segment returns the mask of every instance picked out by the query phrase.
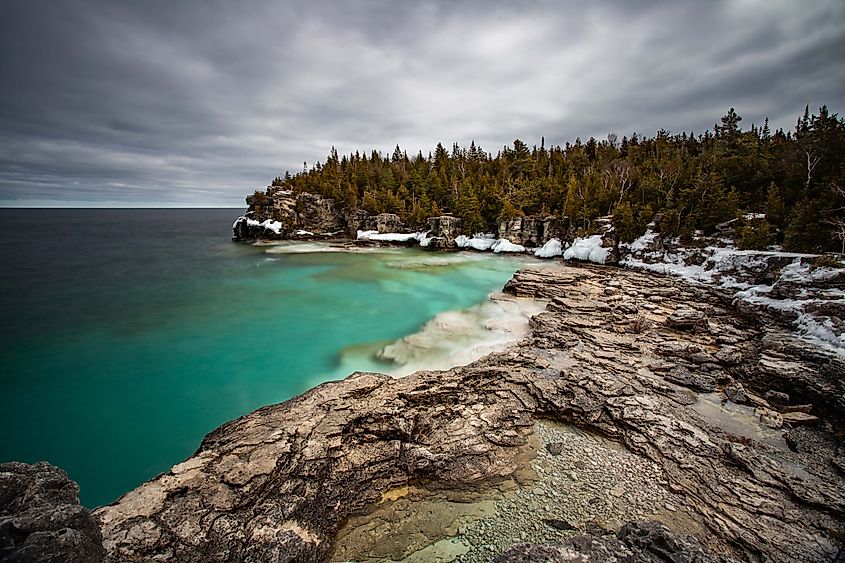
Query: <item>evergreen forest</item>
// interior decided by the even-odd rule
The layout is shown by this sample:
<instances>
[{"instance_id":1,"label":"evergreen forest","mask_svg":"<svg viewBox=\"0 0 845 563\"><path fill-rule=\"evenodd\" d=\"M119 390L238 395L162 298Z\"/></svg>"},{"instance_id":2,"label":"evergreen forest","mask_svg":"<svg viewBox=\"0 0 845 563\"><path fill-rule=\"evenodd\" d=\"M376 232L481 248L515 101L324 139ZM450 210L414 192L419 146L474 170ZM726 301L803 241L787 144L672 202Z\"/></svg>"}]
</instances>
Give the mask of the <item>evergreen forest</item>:
<instances>
[{"instance_id":1,"label":"evergreen forest","mask_svg":"<svg viewBox=\"0 0 845 563\"><path fill-rule=\"evenodd\" d=\"M570 217L582 235L594 231L597 218L610 215L622 243L640 236L655 214L661 214L660 232L692 243L697 230L711 236L720 223L754 214L754 220L738 221L737 244L742 248L763 248L776 243L793 252L841 251L845 234L845 120L823 106L813 115L807 107L792 131L770 130L768 123L743 130L740 117L732 107L712 129L701 134L658 131L654 137L609 135L604 139L576 140L563 146L530 146L518 139L493 154L472 142L469 147L437 145L433 153L409 155L397 146L391 155L377 151L340 156L333 147L326 161L274 180L272 188L318 193L335 199L343 209L398 214L407 225L423 227L428 217L449 213L462 218L465 233L495 231L499 221L520 216L547 216Z\"/></svg>"}]
</instances>

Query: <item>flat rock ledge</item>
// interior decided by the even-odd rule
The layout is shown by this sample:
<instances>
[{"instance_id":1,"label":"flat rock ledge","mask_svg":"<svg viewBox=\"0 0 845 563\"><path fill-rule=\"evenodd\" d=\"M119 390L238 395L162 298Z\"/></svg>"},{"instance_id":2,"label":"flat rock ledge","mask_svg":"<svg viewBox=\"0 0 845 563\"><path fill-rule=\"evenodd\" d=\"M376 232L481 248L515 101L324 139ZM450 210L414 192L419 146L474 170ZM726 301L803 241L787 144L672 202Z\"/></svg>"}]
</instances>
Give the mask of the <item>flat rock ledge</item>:
<instances>
[{"instance_id":1,"label":"flat rock ledge","mask_svg":"<svg viewBox=\"0 0 845 563\"><path fill-rule=\"evenodd\" d=\"M541 271L517 272L505 291L550 300L546 310L531 319L532 336L509 349L466 366L440 372L421 371L400 380L373 373L356 373L342 381L324 384L292 400L255 411L208 434L193 457L93 513L100 524L107 561L338 561L341 537L359 537L353 523L405 500L411 490L429 498L476 494L516 483L503 497L515 507L511 517L489 510L489 519L468 530L444 531L440 544L461 548L448 557L404 554L403 560L516 561L833 561L840 550L845 517L842 434L845 409L845 366L842 359L793 338L788 329L739 314L721 294L668 278L615 268L563 266ZM512 528L522 541L500 549L488 543ZM628 523L596 521L604 506L615 506ZM591 440L618 447L619 455L601 453ZM813 420L780 415L791 412L809 414ZM744 405L726 400L725 387ZM584 439L557 429L574 428ZM586 475L596 476L582 487Z\"/></svg>"}]
</instances>

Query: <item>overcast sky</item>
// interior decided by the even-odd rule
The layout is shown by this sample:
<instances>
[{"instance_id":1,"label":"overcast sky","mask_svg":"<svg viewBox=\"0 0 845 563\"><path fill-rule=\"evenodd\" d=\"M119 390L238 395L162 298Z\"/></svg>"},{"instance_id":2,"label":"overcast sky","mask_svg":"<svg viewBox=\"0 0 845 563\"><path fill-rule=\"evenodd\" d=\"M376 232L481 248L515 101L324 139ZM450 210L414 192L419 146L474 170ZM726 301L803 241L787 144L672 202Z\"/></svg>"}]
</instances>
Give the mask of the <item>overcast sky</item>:
<instances>
[{"instance_id":1,"label":"overcast sky","mask_svg":"<svg viewBox=\"0 0 845 563\"><path fill-rule=\"evenodd\" d=\"M845 113L845 0L507 2L427 1L287 2L4 0L0 25L0 205L243 205L243 195L267 185L273 177L323 159L333 145L343 154L357 149L391 151L397 143L410 153L431 150L437 142L467 144L473 139L491 153L518 137L532 146L545 136L547 146L609 133L653 135L657 129L703 132L733 105L747 126L768 116L773 127L791 128L806 104L813 109L826 103L833 112Z\"/></svg>"}]
</instances>

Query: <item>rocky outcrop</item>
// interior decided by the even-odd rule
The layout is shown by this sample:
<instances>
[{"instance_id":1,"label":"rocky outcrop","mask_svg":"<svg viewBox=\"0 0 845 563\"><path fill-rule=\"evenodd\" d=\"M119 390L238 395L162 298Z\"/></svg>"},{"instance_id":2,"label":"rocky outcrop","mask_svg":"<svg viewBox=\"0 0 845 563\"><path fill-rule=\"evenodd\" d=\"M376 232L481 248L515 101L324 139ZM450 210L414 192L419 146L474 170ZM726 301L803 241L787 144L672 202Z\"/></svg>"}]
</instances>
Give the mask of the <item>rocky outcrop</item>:
<instances>
[{"instance_id":1,"label":"rocky outcrop","mask_svg":"<svg viewBox=\"0 0 845 563\"><path fill-rule=\"evenodd\" d=\"M350 211L341 209L333 199L309 192L296 193L276 187L269 187L266 192L258 192L246 198L249 207L245 215L237 219L233 225L233 239L243 241L265 240L351 238L355 239L357 231L374 231L380 233L404 233L409 232L398 215L390 213L371 214L361 209Z\"/></svg>"},{"instance_id":2,"label":"rocky outcrop","mask_svg":"<svg viewBox=\"0 0 845 563\"><path fill-rule=\"evenodd\" d=\"M426 246L431 249L456 249L455 239L461 234L461 219L450 215L431 217L428 221L430 242Z\"/></svg>"},{"instance_id":3,"label":"rocky outcrop","mask_svg":"<svg viewBox=\"0 0 845 563\"><path fill-rule=\"evenodd\" d=\"M534 455L543 462L535 469L538 484L524 493L547 505L567 480L567 490L578 491L581 475L594 466L596 449L536 445L537 425L544 420L565 423L623 449L653 469L622 472L633 482L604 489L603 481L590 482L584 508L634 502L639 489L659 488L643 498L668 498L654 516L670 528L602 529L578 510L550 519L538 508L523 513L527 544L548 544L555 553L567 553L579 545L598 551L630 550L633 561L686 560L672 553L693 553L692 560L830 561L836 554L845 517L845 481L837 464L843 453L833 431L841 431L841 413L845 411L845 367L840 360L808 345L779 346L788 335L780 326L761 326L755 319L736 314L717 292L637 272L606 268L564 267L537 272L519 272L506 288L514 294L549 299L547 310L532 319L533 335L510 350L446 372L419 372L400 380L363 372L323 385L283 404L265 407L209 433L193 457L96 512L110 561L143 561L155 558L172 561L319 561L331 558L338 533L349 519L398 501L413 488L438 496L478 490L517 479ZM768 405L771 412L789 412L785 406L811 404L818 422L800 427L782 418L787 440L763 424L752 406L733 405L720 393L723 386L740 383L747 398L778 397L781 403ZM442 532L459 561L486 561L497 555L471 538L490 536L459 525ZM713 393L698 395L671 374L706 375ZM779 381L753 377L770 362L772 352L789 365ZM577 476L548 478L551 453L576 468ZM695 330L665 322L680 307L697 311ZM693 535L696 541L676 539L679 530ZM531 548L516 548L515 556L531 556ZM587 539L573 539L594 528ZM610 531L617 539L600 538Z\"/></svg>"},{"instance_id":4,"label":"rocky outcrop","mask_svg":"<svg viewBox=\"0 0 845 563\"><path fill-rule=\"evenodd\" d=\"M103 561L105 556L99 526L88 511L78 503L78 487L62 470L46 463L28 464L12 462L0 464L0 562L63 562L97 563Z\"/></svg>"},{"instance_id":5,"label":"rocky outcrop","mask_svg":"<svg viewBox=\"0 0 845 563\"><path fill-rule=\"evenodd\" d=\"M545 217L518 217L500 221L498 229L498 237L529 248L540 247L552 238L570 242L575 239L575 229L568 217L559 218L551 216Z\"/></svg>"},{"instance_id":6,"label":"rocky outcrop","mask_svg":"<svg viewBox=\"0 0 845 563\"><path fill-rule=\"evenodd\" d=\"M286 225L288 232L298 229L306 230L315 233L335 235L346 234L349 229L349 222L346 216L339 208L333 199L310 193L302 192L296 196L295 215L287 220Z\"/></svg>"},{"instance_id":7,"label":"rocky outcrop","mask_svg":"<svg viewBox=\"0 0 845 563\"><path fill-rule=\"evenodd\" d=\"M247 198L248 210L244 216L238 218L233 225L233 239L245 241L263 239L277 240L293 238L346 237L353 236L357 227L356 216L351 217L341 210L333 199L306 192L296 194L292 192L270 187L266 192L257 192Z\"/></svg>"}]
</instances>

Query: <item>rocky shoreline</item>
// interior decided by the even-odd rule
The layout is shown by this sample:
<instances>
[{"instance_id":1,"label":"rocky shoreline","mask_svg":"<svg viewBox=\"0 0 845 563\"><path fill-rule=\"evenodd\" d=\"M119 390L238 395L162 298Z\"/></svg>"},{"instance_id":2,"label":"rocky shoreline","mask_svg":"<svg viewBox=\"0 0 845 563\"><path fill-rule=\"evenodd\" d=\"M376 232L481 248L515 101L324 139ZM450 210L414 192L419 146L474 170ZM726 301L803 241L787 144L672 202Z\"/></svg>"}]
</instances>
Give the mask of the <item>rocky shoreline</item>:
<instances>
[{"instance_id":1,"label":"rocky shoreline","mask_svg":"<svg viewBox=\"0 0 845 563\"><path fill-rule=\"evenodd\" d=\"M845 356L845 268L840 259L817 255L782 252L776 249L743 251L733 246L733 237L744 219L736 219L717 225L717 233L708 237L699 234L685 245L660 233L661 215L656 215L644 234L629 244L620 241L609 216L594 220L591 235L579 232L567 217L520 217L500 221L497 233L462 235L461 219L453 216L430 217L425 225L407 226L396 215L388 213L373 215L362 209L342 211L333 199L306 192L296 193L271 186L247 198L248 211L233 223L233 241L266 243L318 241L347 249L387 245L416 246L429 250L466 250L480 252L530 254L543 259L557 258L613 265L681 277L694 284L715 285L749 314L761 314L775 322L791 325L801 338Z\"/></svg>"},{"instance_id":2,"label":"rocky shoreline","mask_svg":"<svg viewBox=\"0 0 845 563\"><path fill-rule=\"evenodd\" d=\"M518 272L505 288L512 294L550 300L547 309L531 319L532 335L506 351L445 372L418 372L400 380L365 372L323 385L285 403L265 407L210 432L194 456L91 515L100 527L107 561L328 561L332 560L475 561L833 561L845 541L845 451L842 440L845 408L845 363L841 356L796 338L789 328L732 306L733 299L718 288L688 285L683 280L611 267L562 265L548 270ZM67 527L58 514L87 512L66 503L39 520L26 500L30 486L6 466L0 467L0 490L5 508L0 518L0 554L39 553L33 537ZM437 525L406 527L411 516ZM101 561L93 548L77 560ZM390 552L373 552L374 541Z\"/></svg>"}]
</instances>

